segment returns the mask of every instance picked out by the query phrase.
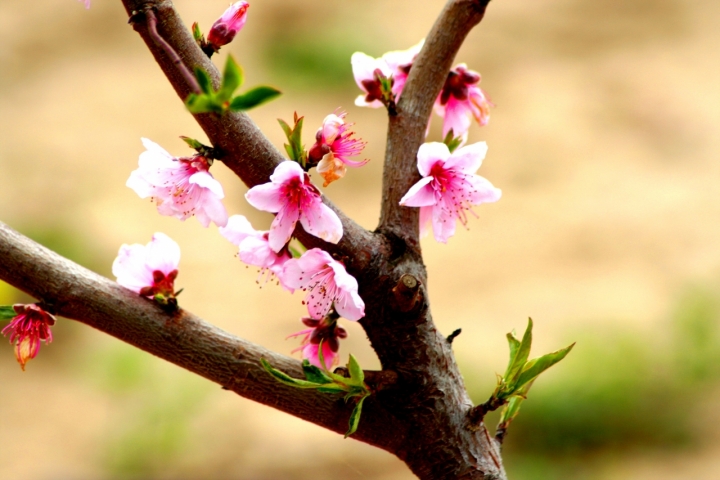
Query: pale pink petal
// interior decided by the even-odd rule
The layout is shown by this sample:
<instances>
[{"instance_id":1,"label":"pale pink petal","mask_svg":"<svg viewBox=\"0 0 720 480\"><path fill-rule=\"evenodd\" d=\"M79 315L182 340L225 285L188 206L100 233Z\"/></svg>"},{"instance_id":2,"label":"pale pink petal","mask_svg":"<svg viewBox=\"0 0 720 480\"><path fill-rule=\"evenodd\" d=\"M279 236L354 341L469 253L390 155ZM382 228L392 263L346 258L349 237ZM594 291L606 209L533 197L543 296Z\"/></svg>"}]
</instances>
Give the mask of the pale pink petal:
<instances>
[{"instance_id":1,"label":"pale pink petal","mask_svg":"<svg viewBox=\"0 0 720 480\"><path fill-rule=\"evenodd\" d=\"M261 233L255 230L245 216L241 215L234 215L229 218L225 227L219 228L220 234L234 245L239 246L247 236L257 237L261 236Z\"/></svg>"},{"instance_id":2,"label":"pale pink petal","mask_svg":"<svg viewBox=\"0 0 720 480\"><path fill-rule=\"evenodd\" d=\"M147 246L145 263L151 271L158 270L162 272L166 275L178 268L180 257L180 249L178 244L166 235L160 232L158 232L153 235L152 241Z\"/></svg>"},{"instance_id":3,"label":"pale pink petal","mask_svg":"<svg viewBox=\"0 0 720 480\"><path fill-rule=\"evenodd\" d=\"M501 190L493 186L490 181L481 176L473 175L470 181L473 186L474 190L472 197L471 203L475 205L483 203L490 203L498 201L501 197Z\"/></svg>"},{"instance_id":4,"label":"pale pink petal","mask_svg":"<svg viewBox=\"0 0 720 480\"><path fill-rule=\"evenodd\" d=\"M200 171L190 176L189 181L191 184L195 184L209 191L219 199L224 198L224 194L223 189L220 183L215 179L212 176L209 172Z\"/></svg>"},{"instance_id":5,"label":"pale pink petal","mask_svg":"<svg viewBox=\"0 0 720 480\"><path fill-rule=\"evenodd\" d=\"M459 136L466 137L471 123L471 117L472 113L468 100L461 101L451 97L448 101L445 107L445 113L444 117L442 134L444 138L450 130L453 129L453 136L457 137Z\"/></svg>"},{"instance_id":6,"label":"pale pink petal","mask_svg":"<svg viewBox=\"0 0 720 480\"><path fill-rule=\"evenodd\" d=\"M418 170L423 177L428 176L434 164L439 160L445 161L451 156L448 148L444 143L436 142L431 142L429 143L425 143L419 148L417 156L418 166Z\"/></svg>"},{"instance_id":7,"label":"pale pink petal","mask_svg":"<svg viewBox=\"0 0 720 480\"><path fill-rule=\"evenodd\" d=\"M429 206L425 207L420 207L419 224L419 231L421 238L427 235L429 231L429 227L431 223L433 210L433 206Z\"/></svg>"},{"instance_id":8,"label":"pale pink petal","mask_svg":"<svg viewBox=\"0 0 720 480\"><path fill-rule=\"evenodd\" d=\"M318 201L302 210L300 214L300 223L307 232L324 240L331 243L337 244L342 237L343 233L342 223L336 213L331 209L322 203L318 197Z\"/></svg>"},{"instance_id":9,"label":"pale pink petal","mask_svg":"<svg viewBox=\"0 0 720 480\"><path fill-rule=\"evenodd\" d=\"M135 191L137 195L141 198L145 198L153 196L155 190L153 186L148 182L144 179L139 169L132 172L125 185Z\"/></svg>"},{"instance_id":10,"label":"pale pink petal","mask_svg":"<svg viewBox=\"0 0 720 480\"><path fill-rule=\"evenodd\" d=\"M289 182L294 179L303 180L305 173L300 165L296 162L289 160L285 160L276 167L273 174L270 177L270 181L277 184L283 184Z\"/></svg>"},{"instance_id":11,"label":"pale pink petal","mask_svg":"<svg viewBox=\"0 0 720 480\"><path fill-rule=\"evenodd\" d=\"M454 169L467 174L474 174L480 167L488 149L486 142L478 142L473 144L465 146L454 151L452 155L445 161L444 167L447 169Z\"/></svg>"},{"instance_id":12,"label":"pale pink petal","mask_svg":"<svg viewBox=\"0 0 720 480\"><path fill-rule=\"evenodd\" d=\"M206 191L201 200L197 203L197 207L195 214L198 219L204 227L207 227L212 220L218 227L222 227L226 225L228 220L228 214L220 198L210 192Z\"/></svg>"},{"instance_id":13,"label":"pale pink petal","mask_svg":"<svg viewBox=\"0 0 720 480\"><path fill-rule=\"evenodd\" d=\"M246 200L254 207L260 210L274 213L279 211L285 203L282 194L283 185L272 183L265 183L251 188L245 195Z\"/></svg>"},{"instance_id":14,"label":"pale pink petal","mask_svg":"<svg viewBox=\"0 0 720 480\"><path fill-rule=\"evenodd\" d=\"M147 268L145 264L145 246L138 244L129 245L125 244L120 247L118 255L114 261L112 267L112 273L116 277L119 284L137 293L144 287L153 285L153 280L152 271Z\"/></svg>"},{"instance_id":15,"label":"pale pink petal","mask_svg":"<svg viewBox=\"0 0 720 480\"><path fill-rule=\"evenodd\" d=\"M454 235L456 228L456 221L454 217L442 209L437 206L432 209L432 222L434 238L439 242L446 243L450 237Z\"/></svg>"},{"instance_id":16,"label":"pale pink petal","mask_svg":"<svg viewBox=\"0 0 720 480\"><path fill-rule=\"evenodd\" d=\"M435 192L430 184L434 181L434 177L428 176L429 177L424 177L410 188L408 192L404 195L400 201L400 205L410 207L421 207L433 205L437 202Z\"/></svg>"},{"instance_id":17,"label":"pale pink petal","mask_svg":"<svg viewBox=\"0 0 720 480\"><path fill-rule=\"evenodd\" d=\"M269 243L271 247L275 252L279 252L289 241L292 235L301 212L295 204L286 204L277 214L271 225L269 233Z\"/></svg>"},{"instance_id":18,"label":"pale pink petal","mask_svg":"<svg viewBox=\"0 0 720 480\"><path fill-rule=\"evenodd\" d=\"M262 238L252 236L248 236L239 246L239 257L246 264L264 268L268 268L274 265L278 257L277 253L272 250L268 242Z\"/></svg>"},{"instance_id":19,"label":"pale pink petal","mask_svg":"<svg viewBox=\"0 0 720 480\"><path fill-rule=\"evenodd\" d=\"M321 129L322 133L322 138L326 144L332 144L336 138L340 131L340 127L345 124L344 123L343 119L339 116L334 114L327 115L323 121Z\"/></svg>"}]
</instances>

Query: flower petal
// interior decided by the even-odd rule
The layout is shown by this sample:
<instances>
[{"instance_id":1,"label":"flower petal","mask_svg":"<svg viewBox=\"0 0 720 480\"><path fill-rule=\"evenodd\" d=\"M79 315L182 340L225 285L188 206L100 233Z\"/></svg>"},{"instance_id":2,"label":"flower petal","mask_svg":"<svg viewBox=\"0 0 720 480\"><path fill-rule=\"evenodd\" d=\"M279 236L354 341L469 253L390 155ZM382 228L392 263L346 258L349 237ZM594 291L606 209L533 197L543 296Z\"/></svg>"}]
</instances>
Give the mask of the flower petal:
<instances>
[{"instance_id":1,"label":"flower petal","mask_svg":"<svg viewBox=\"0 0 720 480\"><path fill-rule=\"evenodd\" d=\"M428 176L434 164L439 160L444 162L451 156L448 148L444 143L436 142L429 142L421 145L417 153L418 169L420 173L423 177Z\"/></svg>"},{"instance_id":2,"label":"flower petal","mask_svg":"<svg viewBox=\"0 0 720 480\"><path fill-rule=\"evenodd\" d=\"M437 203L436 193L431 184L434 180L432 176L428 176L423 178L411 187L409 191L404 195L400 201L400 205L410 207L421 207L433 205Z\"/></svg>"}]
</instances>

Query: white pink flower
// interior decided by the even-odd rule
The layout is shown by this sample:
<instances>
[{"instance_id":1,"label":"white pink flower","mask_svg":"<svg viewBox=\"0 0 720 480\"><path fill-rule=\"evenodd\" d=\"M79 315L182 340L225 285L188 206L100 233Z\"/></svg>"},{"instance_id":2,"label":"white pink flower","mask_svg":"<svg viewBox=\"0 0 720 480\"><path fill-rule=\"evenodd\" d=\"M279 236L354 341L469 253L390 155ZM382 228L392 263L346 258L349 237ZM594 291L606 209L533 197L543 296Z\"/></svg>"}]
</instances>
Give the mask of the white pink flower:
<instances>
[{"instance_id":1,"label":"white pink flower","mask_svg":"<svg viewBox=\"0 0 720 480\"><path fill-rule=\"evenodd\" d=\"M216 52L223 46L231 42L235 36L243 27L246 22L249 5L247 1L239 1L228 7L218 20L215 21L210 30L207 37L207 43L212 46Z\"/></svg>"},{"instance_id":2,"label":"white pink flower","mask_svg":"<svg viewBox=\"0 0 720 480\"><path fill-rule=\"evenodd\" d=\"M31 359L35 358L39 350L41 340L48 344L53 340L51 329L49 328L55 324L55 317L36 304L17 304L12 307L17 315L11 319L10 323L4 327L0 333L9 337L10 343L15 345L15 351L16 359L24 371L26 363Z\"/></svg>"},{"instance_id":3,"label":"white pink flower","mask_svg":"<svg viewBox=\"0 0 720 480\"><path fill-rule=\"evenodd\" d=\"M356 106L367 106L375 108L382 106L383 93L381 87L381 78L392 78L392 86L391 90L397 100L402 91L413 62L423 45L424 40L407 50L386 52L382 57L376 59L361 52L354 53L351 58L351 63L355 80L359 88L366 93L357 97L355 102Z\"/></svg>"},{"instance_id":4,"label":"white pink flower","mask_svg":"<svg viewBox=\"0 0 720 480\"><path fill-rule=\"evenodd\" d=\"M411 207L420 207L420 234L427 233L427 224L431 222L435 239L444 243L455 233L456 219L466 226L467 220L466 210L474 214L471 207L483 203L497 201L501 196L501 190L497 189L486 179L475 174L487 152L486 142L480 142L457 149L451 154L446 144L435 142L422 144L418 152L418 169L423 178L414 185L410 189L400 201L400 205Z\"/></svg>"},{"instance_id":5,"label":"white pink flower","mask_svg":"<svg viewBox=\"0 0 720 480\"><path fill-rule=\"evenodd\" d=\"M322 203L321 194L317 188L312 184L308 175L296 162L287 160L279 164L270 178L270 182L251 188L246 194L247 201L256 208L277 214L271 225L268 238L269 244L273 251L278 252L289 242L298 220L306 232L332 243L338 243L343 234L341 221L334 211Z\"/></svg>"},{"instance_id":6,"label":"white pink flower","mask_svg":"<svg viewBox=\"0 0 720 480\"><path fill-rule=\"evenodd\" d=\"M352 138L354 132L347 130L352 124L345 123L344 119L346 113L342 112L338 114L329 114L323 121L322 127L316 132L316 143L309 149L308 158L311 164L317 164L316 170L325 180L323 187L327 187L330 183L344 176L348 166L355 168L365 165L369 160L355 161L348 157L360 155L366 143L359 139Z\"/></svg>"},{"instance_id":7,"label":"white pink flower","mask_svg":"<svg viewBox=\"0 0 720 480\"><path fill-rule=\"evenodd\" d=\"M308 291L304 301L312 318L317 319L323 319L333 307L337 313L348 320L356 321L363 317L365 305L358 293L358 284L355 278L346 271L343 264L335 260L326 252L316 247L305 252L300 258L292 259L285 263L283 274L283 279L288 286L294 289L302 289Z\"/></svg>"},{"instance_id":8,"label":"white pink flower","mask_svg":"<svg viewBox=\"0 0 720 480\"><path fill-rule=\"evenodd\" d=\"M202 225L207 227L211 221L221 227L227 223L227 213L221 201L224 196L222 185L208 172L209 164L207 159L199 155L186 158L174 158L160 146L145 138L141 138L146 150L139 156L139 168L131 173L126 185L132 189L142 198L152 197L156 202L158 211L161 215L171 216L183 220L195 215Z\"/></svg>"},{"instance_id":9,"label":"white pink flower","mask_svg":"<svg viewBox=\"0 0 720 480\"><path fill-rule=\"evenodd\" d=\"M328 369L338 364L339 339L343 339L347 337L347 331L338 325L336 320L326 318L320 320L306 317L301 319L304 324L310 328L305 329L288 336L288 338L302 336L301 345L292 352L300 350L303 358L308 360L312 364L320 368ZM324 365L320 362L319 353L321 343Z\"/></svg>"},{"instance_id":10,"label":"white pink flower","mask_svg":"<svg viewBox=\"0 0 720 480\"><path fill-rule=\"evenodd\" d=\"M273 275L277 277L281 285L288 290L293 290L283 284L282 275L283 265L292 257L286 247L282 249L277 253L269 246L269 231L256 231L245 216L239 215L234 215L229 218L227 225L219 228L221 235L239 248L239 258L248 265L259 267L261 276L267 273L266 280Z\"/></svg>"},{"instance_id":11,"label":"white pink flower","mask_svg":"<svg viewBox=\"0 0 720 480\"><path fill-rule=\"evenodd\" d=\"M467 133L473 117L481 127L488 123L490 114L489 109L492 105L486 94L479 86L481 78L480 74L468 69L465 64L460 64L451 70L440 94L436 100L434 107L436 113L443 118L443 138L452 128L454 137L467 138Z\"/></svg>"},{"instance_id":12,"label":"white pink flower","mask_svg":"<svg viewBox=\"0 0 720 480\"><path fill-rule=\"evenodd\" d=\"M174 281L177 276L180 257L180 249L177 243L164 234L159 232L154 234L152 240L147 245L135 244L129 245L125 244L121 246L118 255L112 266L112 272L116 277L119 284L143 296L150 297L160 296L165 299L175 298Z\"/></svg>"}]
</instances>

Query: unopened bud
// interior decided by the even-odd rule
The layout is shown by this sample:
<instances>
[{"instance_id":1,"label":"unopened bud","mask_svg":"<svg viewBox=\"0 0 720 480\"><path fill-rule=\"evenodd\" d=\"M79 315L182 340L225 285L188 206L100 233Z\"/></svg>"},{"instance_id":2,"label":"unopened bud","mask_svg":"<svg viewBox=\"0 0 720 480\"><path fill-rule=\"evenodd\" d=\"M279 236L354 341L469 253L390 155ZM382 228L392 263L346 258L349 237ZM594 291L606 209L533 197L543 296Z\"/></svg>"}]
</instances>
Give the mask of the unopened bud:
<instances>
[{"instance_id":1,"label":"unopened bud","mask_svg":"<svg viewBox=\"0 0 720 480\"><path fill-rule=\"evenodd\" d=\"M242 28L246 22L247 10L249 7L249 3L245 1L241 1L235 3L228 8L222 15L212 26L210 31L207 36L207 43L213 47L216 52L219 48L231 42L235 36Z\"/></svg>"}]
</instances>

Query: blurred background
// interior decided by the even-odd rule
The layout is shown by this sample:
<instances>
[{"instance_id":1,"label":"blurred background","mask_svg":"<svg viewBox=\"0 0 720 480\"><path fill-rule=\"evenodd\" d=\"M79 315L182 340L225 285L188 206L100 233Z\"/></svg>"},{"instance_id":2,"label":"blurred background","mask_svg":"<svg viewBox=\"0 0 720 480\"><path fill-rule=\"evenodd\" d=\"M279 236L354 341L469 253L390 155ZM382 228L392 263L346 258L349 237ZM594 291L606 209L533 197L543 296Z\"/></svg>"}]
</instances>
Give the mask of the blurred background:
<instances>
[{"instance_id":1,"label":"blurred background","mask_svg":"<svg viewBox=\"0 0 720 480\"><path fill-rule=\"evenodd\" d=\"M507 359L506 331L523 330L530 315L535 321L535 355L578 341L572 354L535 384L505 442L505 465L512 479L720 479L720 348L720 174L719 3L713 0L556 0L516 2L492 1L482 24L471 33L456 60L483 74L482 86L496 103L488 127L470 127L470 142L487 140L490 152L479 172L504 191L501 202L476 208L477 215L444 246L427 237L423 242L435 321L444 334L463 328L453 347L475 402L487 400ZM111 265L121 243L147 243L156 230L169 234L183 249L177 285L184 288L181 305L228 331L288 355L298 342L284 337L300 329L301 295L292 297L273 284L257 285L257 270L243 266L216 228L159 216L154 206L123 186L143 150L139 137L149 137L178 157L190 153L178 135L206 140L164 78L116 0L94 0L90 11L74 0L46 0L30 9L26 0L3 0L0 6L0 220L76 262L111 278ZM49 479L410 479L411 473L394 456L235 396L202 379L77 323L60 319L54 330L55 340L21 373L8 341L0 341L0 478ZM254 0L245 29L213 60L220 66L229 52L245 67L247 87L262 83L278 86L285 95L250 114L279 148L284 139L275 119L305 115L307 145L324 116L341 106L367 145L369 163L323 191L368 230L377 224L386 119L383 111L357 108L349 57L355 50L379 57L384 51L409 48L426 35L443 1L374 0L331 2L315 0ZM272 216L252 209L243 198L246 188L219 163L211 172L224 184L228 213L247 215L258 229L268 227ZM174 3L188 25L197 20L206 32L227 3L178 0ZM344 322L351 336L341 347L343 363L352 351L368 369L379 365L359 326ZM33 300L0 282L0 305ZM429 140L440 140L440 120L434 119Z\"/></svg>"}]
</instances>

